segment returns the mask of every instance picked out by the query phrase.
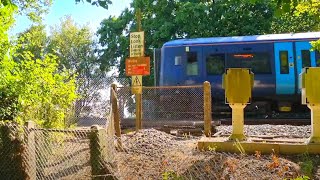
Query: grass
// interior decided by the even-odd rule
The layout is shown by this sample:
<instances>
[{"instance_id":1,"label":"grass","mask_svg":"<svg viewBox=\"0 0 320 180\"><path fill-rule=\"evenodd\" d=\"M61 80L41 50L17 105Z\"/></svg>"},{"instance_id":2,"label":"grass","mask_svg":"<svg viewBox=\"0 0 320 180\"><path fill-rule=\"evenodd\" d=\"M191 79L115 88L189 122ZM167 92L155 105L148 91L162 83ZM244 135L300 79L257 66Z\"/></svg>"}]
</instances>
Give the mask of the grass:
<instances>
[{"instance_id":1,"label":"grass","mask_svg":"<svg viewBox=\"0 0 320 180\"><path fill-rule=\"evenodd\" d=\"M162 179L165 180L182 180L183 178L178 175L173 171L167 171L162 174Z\"/></svg>"},{"instance_id":2,"label":"grass","mask_svg":"<svg viewBox=\"0 0 320 180\"><path fill-rule=\"evenodd\" d=\"M312 177L314 167L314 163L313 161L307 153L304 153L302 156L301 170L303 174L309 177Z\"/></svg>"}]
</instances>

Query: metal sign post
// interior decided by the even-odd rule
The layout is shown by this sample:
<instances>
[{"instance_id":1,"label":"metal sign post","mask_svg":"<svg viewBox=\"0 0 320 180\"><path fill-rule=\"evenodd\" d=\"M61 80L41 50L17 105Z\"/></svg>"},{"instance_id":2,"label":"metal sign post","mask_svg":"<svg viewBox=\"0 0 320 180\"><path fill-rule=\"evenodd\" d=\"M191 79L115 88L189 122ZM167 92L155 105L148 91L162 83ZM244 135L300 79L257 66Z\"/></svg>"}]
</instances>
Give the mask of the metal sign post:
<instances>
[{"instance_id":1,"label":"metal sign post","mask_svg":"<svg viewBox=\"0 0 320 180\"><path fill-rule=\"evenodd\" d=\"M145 42L144 35L144 31L141 31L141 13L140 9L138 9L137 18L138 28L138 32L131 32L130 35L130 58L126 59L126 64L125 62L126 68L126 75L132 77L132 93L135 94L136 104L136 131L137 131L142 128L142 83L142 76L149 75L150 75L150 57L144 57Z\"/></svg>"}]
</instances>

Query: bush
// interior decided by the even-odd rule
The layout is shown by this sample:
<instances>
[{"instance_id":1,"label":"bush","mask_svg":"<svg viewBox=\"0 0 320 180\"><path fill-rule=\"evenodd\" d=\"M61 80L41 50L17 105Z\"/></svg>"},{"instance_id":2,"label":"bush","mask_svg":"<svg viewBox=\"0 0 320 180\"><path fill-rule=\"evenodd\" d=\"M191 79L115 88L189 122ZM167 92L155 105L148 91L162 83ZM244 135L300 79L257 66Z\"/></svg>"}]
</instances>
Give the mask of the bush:
<instances>
[{"instance_id":1,"label":"bush","mask_svg":"<svg viewBox=\"0 0 320 180\"><path fill-rule=\"evenodd\" d=\"M66 70L58 72L58 65L56 61L56 57L48 54L43 57L43 59L34 59L33 54L27 51L25 51L19 54L20 59L17 63L11 57L7 56L0 62L0 118L3 120L13 120L21 124L27 121L32 120L43 127L52 128L59 128L64 127L64 120L68 110L77 97L76 92L76 87L75 78Z\"/></svg>"}]
</instances>

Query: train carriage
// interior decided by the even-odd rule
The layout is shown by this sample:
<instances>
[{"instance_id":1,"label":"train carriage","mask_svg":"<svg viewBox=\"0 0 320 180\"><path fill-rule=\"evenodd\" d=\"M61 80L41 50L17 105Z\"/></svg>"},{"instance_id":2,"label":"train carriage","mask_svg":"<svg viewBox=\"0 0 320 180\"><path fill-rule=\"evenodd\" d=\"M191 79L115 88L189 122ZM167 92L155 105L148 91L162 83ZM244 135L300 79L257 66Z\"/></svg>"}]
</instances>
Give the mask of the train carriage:
<instances>
[{"instance_id":1,"label":"train carriage","mask_svg":"<svg viewBox=\"0 0 320 180\"><path fill-rule=\"evenodd\" d=\"M224 91L222 87L222 75L225 71L225 68L251 68L254 74L254 85L252 93L252 104L247 107L247 112L258 113L265 115L270 115L270 113L289 112L303 112L308 110L306 107L301 105L299 85L299 75L303 67L311 67L320 66L320 54L316 51L312 51L310 42L320 38L320 32L309 32L307 33L258 35L252 36L217 37L207 38L181 39L170 41L164 44L162 48L155 53L156 64L155 73L156 85L165 86L199 85L206 81L210 81L212 88L213 108L215 113L222 113L231 110L224 103Z\"/></svg>"}]
</instances>

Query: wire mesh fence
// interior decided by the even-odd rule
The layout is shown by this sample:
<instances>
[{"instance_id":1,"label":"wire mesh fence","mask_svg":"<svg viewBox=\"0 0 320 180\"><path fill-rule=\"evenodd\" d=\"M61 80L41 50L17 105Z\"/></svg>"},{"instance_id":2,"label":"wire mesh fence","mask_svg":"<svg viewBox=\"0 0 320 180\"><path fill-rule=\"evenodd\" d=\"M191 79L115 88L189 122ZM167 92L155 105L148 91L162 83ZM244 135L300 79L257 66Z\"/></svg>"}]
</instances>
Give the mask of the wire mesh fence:
<instances>
[{"instance_id":1,"label":"wire mesh fence","mask_svg":"<svg viewBox=\"0 0 320 180\"><path fill-rule=\"evenodd\" d=\"M155 87L142 87L142 123L144 128L175 126L177 127L186 126L199 128L203 128L204 104L204 100L203 85L199 86L189 86ZM119 104L121 120L123 127L130 126L134 126L134 122L136 109L136 97L131 91L131 87L117 87L117 93L119 100Z\"/></svg>"},{"instance_id":2,"label":"wire mesh fence","mask_svg":"<svg viewBox=\"0 0 320 180\"><path fill-rule=\"evenodd\" d=\"M160 119L169 120L203 120L203 86L177 86L173 87L143 87L143 119L146 120L162 120Z\"/></svg>"},{"instance_id":3,"label":"wire mesh fence","mask_svg":"<svg viewBox=\"0 0 320 180\"><path fill-rule=\"evenodd\" d=\"M205 152L198 150L196 144L199 137L189 136L178 137L153 129L144 129L137 132L123 134L119 137L114 137L114 131L112 120L105 129L100 126L94 126L89 129L79 129L69 130L47 129L38 128L34 126L19 126L13 123L2 123L0 127L1 136L0 139L0 175L1 179L120 179L118 180L137 179L274 179L295 178L302 174L297 164L289 160L281 158L276 155L262 155L258 153L253 155L240 154L220 153L215 151L214 147ZM121 145L114 142L121 139Z\"/></svg>"},{"instance_id":4,"label":"wire mesh fence","mask_svg":"<svg viewBox=\"0 0 320 180\"><path fill-rule=\"evenodd\" d=\"M107 176L106 170L109 162L111 162L115 155L114 133L112 123L105 128L98 126L94 126L90 129L46 129L35 127L31 121L25 126L20 126L14 123L1 123L0 128L1 135L0 138L0 179L88 179L101 175Z\"/></svg>"},{"instance_id":5,"label":"wire mesh fence","mask_svg":"<svg viewBox=\"0 0 320 180\"><path fill-rule=\"evenodd\" d=\"M107 121L106 117L109 116L111 107L110 96L111 84L116 83L124 86L128 86L128 79L124 78L112 77L107 77L103 75L97 77L85 78L79 78L77 81L79 98L76 101L70 111L69 115L66 119L66 126L74 125L84 127L89 127L95 125L105 126Z\"/></svg>"}]
</instances>

